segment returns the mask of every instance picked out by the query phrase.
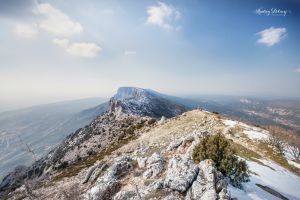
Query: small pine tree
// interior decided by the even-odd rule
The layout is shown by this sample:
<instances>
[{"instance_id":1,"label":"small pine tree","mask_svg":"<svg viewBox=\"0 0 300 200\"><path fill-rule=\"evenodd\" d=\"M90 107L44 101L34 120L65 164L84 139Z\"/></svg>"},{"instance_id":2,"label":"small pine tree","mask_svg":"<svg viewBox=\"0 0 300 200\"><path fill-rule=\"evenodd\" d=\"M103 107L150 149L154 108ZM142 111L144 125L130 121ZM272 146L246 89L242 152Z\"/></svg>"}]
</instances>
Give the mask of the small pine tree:
<instances>
[{"instance_id":1,"label":"small pine tree","mask_svg":"<svg viewBox=\"0 0 300 200\"><path fill-rule=\"evenodd\" d=\"M225 138L222 134L218 133L218 134L212 136L208 136L204 137L198 145L194 148L193 153L193 160L198 163L199 162L206 159L211 159L215 162L215 166L225 177L229 178L230 183L234 186L240 188L242 187L242 182L247 182L249 179L249 172L248 167L245 161L239 160L235 153L234 149L231 146L230 141Z\"/></svg>"}]
</instances>

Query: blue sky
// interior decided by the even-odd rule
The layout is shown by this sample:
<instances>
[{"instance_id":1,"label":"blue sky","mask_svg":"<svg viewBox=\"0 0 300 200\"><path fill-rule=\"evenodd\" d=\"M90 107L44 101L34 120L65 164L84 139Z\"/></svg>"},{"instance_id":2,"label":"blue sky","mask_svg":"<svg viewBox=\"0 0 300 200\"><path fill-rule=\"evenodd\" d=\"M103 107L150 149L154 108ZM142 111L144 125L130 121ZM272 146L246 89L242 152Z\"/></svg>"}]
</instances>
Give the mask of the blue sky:
<instances>
[{"instance_id":1,"label":"blue sky","mask_svg":"<svg viewBox=\"0 0 300 200\"><path fill-rule=\"evenodd\" d=\"M6 1L0 0L0 104L14 103L33 104L96 96L111 96L119 86L135 86L148 88L175 95L191 95L208 94L287 97L300 97L300 16L300 2L284 0L278 1L204 0L174 1L138 1L129 0L111 1L81 0L63 1L59 0L47 1L24 0L20 2L16 0Z\"/></svg>"}]
</instances>

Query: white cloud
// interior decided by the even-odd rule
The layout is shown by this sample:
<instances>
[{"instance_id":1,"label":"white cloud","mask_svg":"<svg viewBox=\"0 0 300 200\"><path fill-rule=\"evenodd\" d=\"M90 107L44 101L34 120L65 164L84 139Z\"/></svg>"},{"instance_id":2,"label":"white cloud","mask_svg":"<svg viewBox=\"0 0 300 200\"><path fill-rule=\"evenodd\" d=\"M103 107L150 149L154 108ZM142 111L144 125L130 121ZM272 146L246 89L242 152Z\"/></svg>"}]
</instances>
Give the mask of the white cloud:
<instances>
[{"instance_id":1,"label":"white cloud","mask_svg":"<svg viewBox=\"0 0 300 200\"><path fill-rule=\"evenodd\" d=\"M137 54L137 52L136 51L126 50L124 52L125 57L126 56L133 56Z\"/></svg>"},{"instance_id":2,"label":"white cloud","mask_svg":"<svg viewBox=\"0 0 300 200\"><path fill-rule=\"evenodd\" d=\"M38 7L34 10L34 14L41 15L39 23L39 27L44 30L52 34L62 36L69 36L75 33L80 33L82 30L82 26L77 22L72 21L66 14L54 7L47 3L43 3L36 6Z\"/></svg>"},{"instance_id":3,"label":"white cloud","mask_svg":"<svg viewBox=\"0 0 300 200\"><path fill-rule=\"evenodd\" d=\"M268 46L272 46L280 42L287 34L287 29L285 28L278 28L270 27L270 28L263 30L257 33L260 37L257 41L260 45L261 44Z\"/></svg>"},{"instance_id":4,"label":"white cloud","mask_svg":"<svg viewBox=\"0 0 300 200\"><path fill-rule=\"evenodd\" d=\"M67 48L69 44L69 40L65 39L60 39L54 38L52 42L56 45L57 45L62 48Z\"/></svg>"},{"instance_id":5,"label":"white cloud","mask_svg":"<svg viewBox=\"0 0 300 200\"><path fill-rule=\"evenodd\" d=\"M300 68L297 68L295 71L295 72L300 73Z\"/></svg>"},{"instance_id":6,"label":"white cloud","mask_svg":"<svg viewBox=\"0 0 300 200\"><path fill-rule=\"evenodd\" d=\"M17 24L14 30L14 33L20 37L24 38L28 38L30 39L36 37L38 33L38 29L37 31L36 25L28 24Z\"/></svg>"},{"instance_id":7,"label":"white cloud","mask_svg":"<svg viewBox=\"0 0 300 200\"><path fill-rule=\"evenodd\" d=\"M102 50L101 48L94 43L89 43L83 42L81 43L74 43L69 46L66 50L69 54L76 56L83 57L89 57L91 58L96 56L98 52Z\"/></svg>"},{"instance_id":8,"label":"white cloud","mask_svg":"<svg viewBox=\"0 0 300 200\"><path fill-rule=\"evenodd\" d=\"M73 56L83 57L87 58L91 58L96 57L97 54L102 50L101 47L100 47L94 43L78 42L80 43L70 43L69 40L65 39L54 39L53 42L56 45L62 48L69 54Z\"/></svg>"},{"instance_id":9,"label":"white cloud","mask_svg":"<svg viewBox=\"0 0 300 200\"><path fill-rule=\"evenodd\" d=\"M176 27L173 26L174 22L181 18L181 14L178 9L177 9L171 5L166 5L165 3L159 2L158 1L158 5L148 7L147 11L148 15L147 22L150 24L156 25L169 30L180 30Z\"/></svg>"}]
</instances>

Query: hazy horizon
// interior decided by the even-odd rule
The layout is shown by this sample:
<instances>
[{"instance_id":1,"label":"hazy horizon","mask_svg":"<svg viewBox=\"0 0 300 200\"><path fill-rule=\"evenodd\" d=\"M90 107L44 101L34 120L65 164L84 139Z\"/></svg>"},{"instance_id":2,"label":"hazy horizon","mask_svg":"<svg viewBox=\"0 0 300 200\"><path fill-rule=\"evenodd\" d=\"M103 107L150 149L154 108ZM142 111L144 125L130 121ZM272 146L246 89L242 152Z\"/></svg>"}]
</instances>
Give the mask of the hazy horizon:
<instances>
[{"instance_id":1,"label":"hazy horizon","mask_svg":"<svg viewBox=\"0 0 300 200\"><path fill-rule=\"evenodd\" d=\"M48 105L60 103L64 103L76 101L95 99L104 100L108 100L116 93L118 88L117 88L108 96L94 96L81 98L65 99L56 99L48 101L41 101L37 100L33 102L23 102L23 104L19 102L11 103L4 102L0 102L0 113L3 112L12 111L22 109L26 109L31 107ZM288 100L300 100L300 97L277 96L270 96L248 95L235 95L213 94L175 94L165 93L161 91L157 90L154 90L157 92L177 97L189 99L198 99L219 100L225 98L235 99L242 98L251 98L263 100L278 100L276 99L283 100L281 99ZM153 89L151 88L142 88L145 89ZM136 86L128 86L130 87L134 87ZM99 104L101 103L99 100Z\"/></svg>"},{"instance_id":2,"label":"hazy horizon","mask_svg":"<svg viewBox=\"0 0 300 200\"><path fill-rule=\"evenodd\" d=\"M58 0L22 0L0 1L0 107L25 107L56 102L94 97L111 97L120 86L132 86L151 89L175 96L215 95L284 98L300 98L300 92L300 24L300 3L294 0L276 0L272 2L265 0L258 0L247 2L232 0L226 3L222 1L117 1L85 1L75 0L70 3Z\"/></svg>"}]
</instances>

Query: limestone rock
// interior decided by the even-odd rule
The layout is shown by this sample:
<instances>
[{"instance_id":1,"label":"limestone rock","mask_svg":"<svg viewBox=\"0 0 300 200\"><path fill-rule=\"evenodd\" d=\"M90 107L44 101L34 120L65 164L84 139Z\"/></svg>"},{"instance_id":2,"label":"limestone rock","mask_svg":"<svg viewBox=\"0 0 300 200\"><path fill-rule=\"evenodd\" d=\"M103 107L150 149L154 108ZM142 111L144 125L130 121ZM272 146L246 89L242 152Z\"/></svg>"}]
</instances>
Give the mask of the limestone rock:
<instances>
[{"instance_id":1,"label":"limestone rock","mask_svg":"<svg viewBox=\"0 0 300 200\"><path fill-rule=\"evenodd\" d=\"M188 200L193 200L195 199L204 200L208 199L213 200L221 199L225 200L226 199L230 199L227 191L227 187L226 182L222 182L222 178L215 168L212 160L206 159L208 160L201 161L199 165L199 173L196 180L193 183L191 187L188 191L185 199ZM217 185L218 189L217 191L216 187Z\"/></svg>"},{"instance_id":2,"label":"limestone rock","mask_svg":"<svg viewBox=\"0 0 300 200\"><path fill-rule=\"evenodd\" d=\"M177 155L170 159L168 165L166 177L164 182L164 186L180 192L185 192L190 186L196 178L198 174L199 169L198 169L197 165L195 165L191 159L187 157Z\"/></svg>"},{"instance_id":3,"label":"limestone rock","mask_svg":"<svg viewBox=\"0 0 300 200\"><path fill-rule=\"evenodd\" d=\"M158 153L154 153L152 156L147 159L146 164L147 168L145 172L143 174L143 178L147 179L149 178L153 178L159 175L163 170L164 164L164 160L162 156Z\"/></svg>"},{"instance_id":4,"label":"limestone rock","mask_svg":"<svg viewBox=\"0 0 300 200\"><path fill-rule=\"evenodd\" d=\"M118 192L121 186L118 180L119 177L127 173L132 167L131 161L129 157L122 157L118 159L116 159L115 164L108 168L105 174L97 179L96 185L89 190L85 196L86 199L92 200L103 199L108 199L106 200L112 199L114 195Z\"/></svg>"}]
</instances>

